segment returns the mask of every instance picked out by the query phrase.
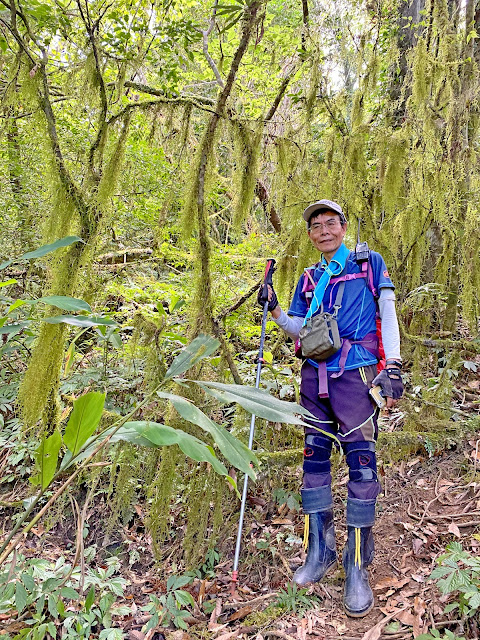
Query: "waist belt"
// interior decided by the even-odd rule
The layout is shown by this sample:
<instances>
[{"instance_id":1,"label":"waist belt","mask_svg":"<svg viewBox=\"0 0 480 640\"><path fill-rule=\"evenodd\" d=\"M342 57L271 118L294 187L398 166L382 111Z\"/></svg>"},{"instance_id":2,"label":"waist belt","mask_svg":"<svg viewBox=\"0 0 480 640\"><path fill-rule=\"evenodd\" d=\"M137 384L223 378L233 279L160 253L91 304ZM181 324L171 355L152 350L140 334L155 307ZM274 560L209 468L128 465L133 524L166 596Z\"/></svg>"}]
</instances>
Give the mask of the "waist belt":
<instances>
[{"instance_id":1,"label":"waist belt","mask_svg":"<svg viewBox=\"0 0 480 640\"><path fill-rule=\"evenodd\" d=\"M359 340L342 339L342 345L339 362L340 370L337 372L332 373L331 378L339 378L343 373L345 369L345 366L349 351L353 345L359 345L365 348L377 358L378 361L379 357L378 348L379 341L376 333L370 332L363 339ZM329 397L328 388L328 382L326 361L322 361L318 363L318 371L319 385L318 396L321 398L325 398Z\"/></svg>"}]
</instances>

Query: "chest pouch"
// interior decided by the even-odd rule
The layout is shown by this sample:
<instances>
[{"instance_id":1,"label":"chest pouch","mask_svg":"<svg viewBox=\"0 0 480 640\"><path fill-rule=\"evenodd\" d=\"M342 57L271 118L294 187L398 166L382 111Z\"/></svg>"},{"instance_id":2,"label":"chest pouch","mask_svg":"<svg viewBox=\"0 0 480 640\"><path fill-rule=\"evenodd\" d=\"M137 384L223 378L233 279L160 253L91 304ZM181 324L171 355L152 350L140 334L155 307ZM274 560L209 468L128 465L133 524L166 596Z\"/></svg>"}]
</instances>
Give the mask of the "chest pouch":
<instances>
[{"instance_id":1,"label":"chest pouch","mask_svg":"<svg viewBox=\"0 0 480 640\"><path fill-rule=\"evenodd\" d=\"M299 340L301 348L301 355L305 358L310 358L318 361L322 361L327 359L338 351L342 346L342 340L340 336L337 319L337 315L341 305L345 284L343 280L339 285L333 309L333 313L323 312L323 302L319 313L309 318L304 326L300 329L299 336Z\"/></svg>"}]
</instances>

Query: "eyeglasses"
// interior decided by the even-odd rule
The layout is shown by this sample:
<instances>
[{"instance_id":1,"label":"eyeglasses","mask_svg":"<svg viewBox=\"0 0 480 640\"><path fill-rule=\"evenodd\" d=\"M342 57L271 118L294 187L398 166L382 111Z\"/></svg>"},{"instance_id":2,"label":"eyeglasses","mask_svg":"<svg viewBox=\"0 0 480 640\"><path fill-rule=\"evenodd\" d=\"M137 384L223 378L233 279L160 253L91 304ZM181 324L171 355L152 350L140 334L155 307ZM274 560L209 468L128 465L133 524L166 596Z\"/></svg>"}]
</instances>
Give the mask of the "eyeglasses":
<instances>
[{"instance_id":1,"label":"eyeglasses","mask_svg":"<svg viewBox=\"0 0 480 640\"><path fill-rule=\"evenodd\" d=\"M330 219L332 220L329 220L324 223L314 223L310 226L309 231L314 232L321 230L323 228L328 229L326 230L331 230L337 227L339 223L339 221L335 219Z\"/></svg>"}]
</instances>

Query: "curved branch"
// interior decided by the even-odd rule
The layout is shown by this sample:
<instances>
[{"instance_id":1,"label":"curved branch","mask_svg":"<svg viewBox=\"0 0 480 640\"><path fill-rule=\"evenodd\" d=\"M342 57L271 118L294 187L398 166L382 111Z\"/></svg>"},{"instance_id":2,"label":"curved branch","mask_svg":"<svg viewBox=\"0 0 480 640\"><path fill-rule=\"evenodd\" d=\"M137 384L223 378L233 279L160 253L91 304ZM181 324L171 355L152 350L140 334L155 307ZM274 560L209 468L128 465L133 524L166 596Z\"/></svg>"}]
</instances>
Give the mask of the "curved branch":
<instances>
[{"instance_id":1,"label":"curved branch","mask_svg":"<svg viewBox=\"0 0 480 640\"><path fill-rule=\"evenodd\" d=\"M66 167L59 143L55 117L49 95L48 80L46 70L46 60L40 65L40 71L42 78L43 91L39 93L39 101L47 122L47 129L56 165L58 170L60 181L68 194L74 202L80 214L85 214L88 209L78 189L70 175Z\"/></svg>"},{"instance_id":2,"label":"curved branch","mask_svg":"<svg viewBox=\"0 0 480 640\"><path fill-rule=\"evenodd\" d=\"M96 78L99 86L100 101L101 107L98 122L98 132L96 138L90 148L88 159L90 171L98 180L100 176L95 171L94 162L95 154L100 147L106 133L107 126L108 103L105 82L101 71L99 54L95 36L95 30L98 29L99 19L96 23L92 25L89 14L88 7L88 2L86 2L86 16L84 15L80 0L76 0L80 15L85 26L94 57L95 63Z\"/></svg>"},{"instance_id":3,"label":"curved branch","mask_svg":"<svg viewBox=\"0 0 480 640\"><path fill-rule=\"evenodd\" d=\"M286 90L291 80L299 68L295 65L293 69L290 73L285 76L281 84L278 92L270 109L264 119L267 122L271 120L275 114L284 96Z\"/></svg>"},{"instance_id":4,"label":"curved branch","mask_svg":"<svg viewBox=\"0 0 480 640\"><path fill-rule=\"evenodd\" d=\"M125 87L134 89L138 92L165 98L167 100L194 100L198 103L213 106L215 105L215 100L201 96L190 94L174 95L170 97L166 95L164 91L143 84L130 81L126 81L124 84Z\"/></svg>"},{"instance_id":5,"label":"curved branch","mask_svg":"<svg viewBox=\"0 0 480 640\"><path fill-rule=\"evenodd\" d=\"M208 48L208 38L213 29L215 25L216 9L217 11L218 0L215 0L213 10L208 29L206 30L198 29L202 35L203 39L203 52L207 61L213 72L215 76L217 82L222 89L224 88L224 82L212 57L210 56Z\"/></svg>"}]
</instances>

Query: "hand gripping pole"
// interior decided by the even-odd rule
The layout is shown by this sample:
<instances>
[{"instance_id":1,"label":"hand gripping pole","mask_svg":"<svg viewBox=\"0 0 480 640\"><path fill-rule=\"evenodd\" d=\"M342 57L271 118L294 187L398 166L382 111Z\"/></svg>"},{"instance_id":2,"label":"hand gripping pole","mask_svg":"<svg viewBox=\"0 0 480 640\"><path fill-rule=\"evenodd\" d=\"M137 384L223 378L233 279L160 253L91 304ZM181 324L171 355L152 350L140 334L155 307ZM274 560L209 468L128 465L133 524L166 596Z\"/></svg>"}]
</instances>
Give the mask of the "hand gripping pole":
<instances>
[{"instance_id":1,"label":"hand gripping pole","mask_svg":"<svg viewBox=\"0 0 480 640\"><path fill-rule=\"evenodd\" d=\"M273 276L275 264L275 259L269 259L266 264L265 274L263 284L263 296L266 300L263 306L263 312L259 350L257 360L257 366L255 388L259 389L263 355L268 308L267 289L267 285L273 285L272 275ZM238 568L244 517L246 502L248 483L248 475L245 473L237 537L230 589L231 594L234 595L236 590L236 584L238 580ZM248 447L252 451L255 426L255 415L252 414L251 419Z\"/></svg>"}]
</instances>

